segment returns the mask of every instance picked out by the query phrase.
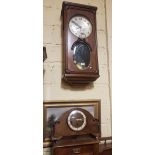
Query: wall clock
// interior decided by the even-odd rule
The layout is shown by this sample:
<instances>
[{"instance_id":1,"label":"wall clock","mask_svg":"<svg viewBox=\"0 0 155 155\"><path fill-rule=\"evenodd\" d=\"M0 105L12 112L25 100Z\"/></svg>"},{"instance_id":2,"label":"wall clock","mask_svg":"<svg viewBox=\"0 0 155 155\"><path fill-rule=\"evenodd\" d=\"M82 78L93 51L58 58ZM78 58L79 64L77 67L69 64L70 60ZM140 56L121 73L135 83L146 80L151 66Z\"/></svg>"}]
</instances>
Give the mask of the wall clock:
<instances>
[{"instance_id":1,"label":"wall clock","mask_svg":"<svg viewBox=\"0 0 155 155\"><path fill-rule=\"evenodd\" d=\"M63 2L62 9L62 16L63 24L62 29L63 33L63 58L64 62L63 73L63 79L67 82L71 84L87 84L87 83L95 81L99 76L98 60L97 49L97 42L96 21L96 15L97 7L67 2Z\"/></svg>"}]
</instances>

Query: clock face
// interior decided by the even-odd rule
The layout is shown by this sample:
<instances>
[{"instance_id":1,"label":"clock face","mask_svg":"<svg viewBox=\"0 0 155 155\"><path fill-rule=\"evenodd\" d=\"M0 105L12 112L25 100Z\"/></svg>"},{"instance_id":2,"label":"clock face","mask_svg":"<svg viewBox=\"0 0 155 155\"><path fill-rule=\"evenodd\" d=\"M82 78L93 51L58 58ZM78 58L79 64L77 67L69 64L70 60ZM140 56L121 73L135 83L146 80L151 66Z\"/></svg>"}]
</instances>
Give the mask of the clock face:
<instances>
[{"instance_id":1,"label":"clock face","mask_svg":"<svg viewBox=\"0 0 155 155\"><path fill-rule=\"evenodd\" d=\"M74 110L69 114L68 119L67 123L68 121L68 126L74 131L81 131L86 125L86 117L84 113L82 111L78 110Z\"/></svg>"},{"instance_id":2,"label":"clock face","mask_svg":"<svg viewBox=\"0 0 155 155\"><path fill-rule=\"evenodd\" d=\"M83 39L88 37L92 32L92 25L88 19L83 16L75 16L71 18L69 22L69 28L72 33L79 38Z\"/></svg>"}]
</instances>

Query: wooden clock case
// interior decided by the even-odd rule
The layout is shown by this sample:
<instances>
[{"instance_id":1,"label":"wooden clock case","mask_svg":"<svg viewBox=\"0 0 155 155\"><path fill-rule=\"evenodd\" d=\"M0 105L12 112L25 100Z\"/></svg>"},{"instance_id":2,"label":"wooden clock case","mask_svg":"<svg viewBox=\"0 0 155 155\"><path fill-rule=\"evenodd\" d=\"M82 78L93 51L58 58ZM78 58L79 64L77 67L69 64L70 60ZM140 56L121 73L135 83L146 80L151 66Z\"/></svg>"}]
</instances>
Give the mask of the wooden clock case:
<instances>
[{"instance_id":1,"label":"wooden clock case","mask_svg":"<svg viewBox=\"0 0 155 155\"><path fill-rule=\"evenodd\" d=\"M64 113L56 122L54 126L54 130L53 137L55 139L60 139L61 137L74 136L84 135L91 134L95 136L93 137L99 137L100 130L99 121L95 118L86 110L79 108L74 108ZM79 110L85 114L86 116L86 122L87 120L86 126L83 130L79 131L74 131L70 129L67 123L67 119L69 115L72 111L74 111L75 110Z\"/></svg>"},{"instance_id":2,"label":"wooden clock case","mask_svg":"<svg viewBox=\"0 0 155 155\"><path fill-rule=\"evenodd\" d=\"M53 145L52 148L52 155L98 155L99 151L99 138L100 128L99 121L92 116L88 111L80 108L76 108L69 110L62 115L55 123L52 138ZM80 131L74 131L70 129L67 123L67 119L70 113L75 110L79 110L83 112L85 114L87 123L84 129Z\"/></svg>"},{"instance_id":3,"label":"wooden clock case","mask_svg":"<svg viewBox=\"0 0 155 155\"><path fill-rule=\"evenodd\" d=\"M62 13L61 11L63 23L62 29L63 33L63 58L64 62L63 71L63 79L67 82L71 84L87 84L87 83L95 81L99 76L98 60L97 47L97 41L96 22L96 15L97 7L79 4L67 2L63 2L62 7ZM79 38L73 34L72 33L69 29L69 22L72 17L76 16L79 15L80 15L88 19L92 25L92 31L90 35L86 38L81 41L83 41L90 46L91 51L90 52L90 61L89 65L86 69L82 70L79 70L73 61L73 53L72 46Z\"/></svg>"}]
</instances>

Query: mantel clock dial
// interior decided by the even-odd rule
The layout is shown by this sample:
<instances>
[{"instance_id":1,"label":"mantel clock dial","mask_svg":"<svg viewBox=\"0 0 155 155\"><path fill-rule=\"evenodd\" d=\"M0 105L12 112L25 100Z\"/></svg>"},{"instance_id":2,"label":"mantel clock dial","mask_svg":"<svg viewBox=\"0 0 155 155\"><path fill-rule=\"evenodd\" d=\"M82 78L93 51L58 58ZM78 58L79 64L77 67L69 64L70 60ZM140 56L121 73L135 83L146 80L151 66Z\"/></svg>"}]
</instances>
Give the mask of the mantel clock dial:
<instances>
[{"instance_id":1,"label":"mantel clock dial","mask_svg":"<svg viewBox=\"0 0 155 155\"><path fill-rule=\"evenodd\" d=\"M70 128L71 129L74 131L81 131L86 125L86 115L81 111L77 110L73 110L69 115L68 118L68 122L67 120L68 125Z\"/></svg>"}]
</instances>

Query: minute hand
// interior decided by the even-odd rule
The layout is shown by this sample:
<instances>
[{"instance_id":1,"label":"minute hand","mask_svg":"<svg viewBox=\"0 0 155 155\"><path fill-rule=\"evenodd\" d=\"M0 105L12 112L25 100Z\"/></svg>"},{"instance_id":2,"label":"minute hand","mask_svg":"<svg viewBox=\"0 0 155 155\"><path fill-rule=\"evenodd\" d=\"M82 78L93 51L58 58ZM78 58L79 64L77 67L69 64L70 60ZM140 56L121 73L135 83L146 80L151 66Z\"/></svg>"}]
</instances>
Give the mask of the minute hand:
<instances>
[{"instance_id":1,"label":"minute hand","mask_svg":"<svg viewBox=\"0 0 155 155\"><path fill-rule=\"evenodd\" d=\"M81 26L74 21L71 22L73 23L81 29Z\"/></svg>"}]
</instances>

